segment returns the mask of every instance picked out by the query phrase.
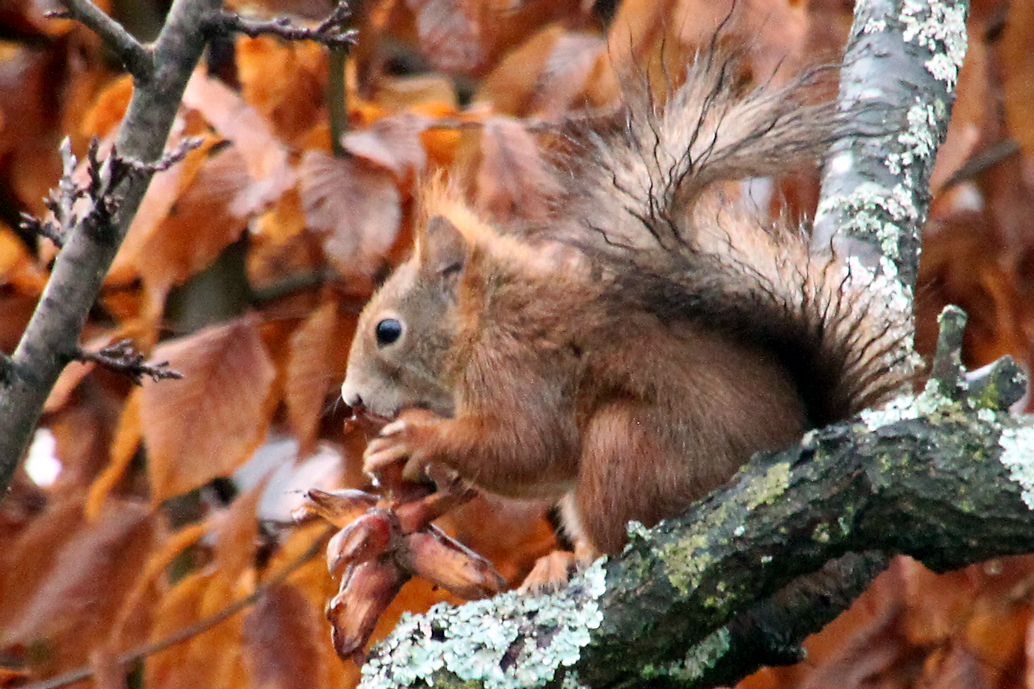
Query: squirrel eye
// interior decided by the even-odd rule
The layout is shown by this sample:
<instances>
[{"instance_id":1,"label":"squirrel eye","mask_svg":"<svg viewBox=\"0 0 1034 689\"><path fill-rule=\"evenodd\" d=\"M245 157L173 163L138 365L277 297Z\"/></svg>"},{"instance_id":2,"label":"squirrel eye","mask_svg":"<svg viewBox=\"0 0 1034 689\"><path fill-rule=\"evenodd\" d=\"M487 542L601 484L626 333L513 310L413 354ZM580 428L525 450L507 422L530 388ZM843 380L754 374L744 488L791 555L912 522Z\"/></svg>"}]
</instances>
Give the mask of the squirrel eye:
<instances>
[{"instance_id":1,"label":"squirrel eye","mask_svg":"<svg viewBox=\"0 0 1034 689\"><path fill-rule=\"evenodd\" d=\"M380 321L376 326L375 331L377 342L379 346L385 346L393 343L398 340L402 333L402 325L399 320L392 318L387 318Z\"/></svg>"}]
</instances>

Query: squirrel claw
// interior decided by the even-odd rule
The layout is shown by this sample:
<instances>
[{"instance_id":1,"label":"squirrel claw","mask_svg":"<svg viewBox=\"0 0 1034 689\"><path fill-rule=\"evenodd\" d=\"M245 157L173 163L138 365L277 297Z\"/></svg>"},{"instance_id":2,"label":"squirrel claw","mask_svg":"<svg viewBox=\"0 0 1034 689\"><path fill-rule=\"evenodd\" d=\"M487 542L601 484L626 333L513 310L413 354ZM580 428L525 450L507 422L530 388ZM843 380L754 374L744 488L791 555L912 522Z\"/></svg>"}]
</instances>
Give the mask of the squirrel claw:
<instances>
[{"instance_id":1,"label":"squirrel claw","mask_svg":"<svg viewBox=\"0 0 1034 689\"><path fill-rule=\"evenodd\" d=\"M410 450L408 443L402 442L396 437L379 437L370 442L364 454L363 465L364 472L371 475L378 473L409 456Z\"/></svg>"}]
</instances>

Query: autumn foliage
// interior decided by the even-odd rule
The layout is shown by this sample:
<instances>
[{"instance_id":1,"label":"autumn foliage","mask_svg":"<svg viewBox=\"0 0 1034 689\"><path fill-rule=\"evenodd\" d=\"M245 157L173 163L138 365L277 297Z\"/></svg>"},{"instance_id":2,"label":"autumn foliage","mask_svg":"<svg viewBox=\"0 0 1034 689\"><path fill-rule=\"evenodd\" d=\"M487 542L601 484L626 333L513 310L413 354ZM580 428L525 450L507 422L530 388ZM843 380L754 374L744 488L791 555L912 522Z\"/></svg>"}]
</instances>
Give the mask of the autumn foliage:
<instances>
[{"instance_id":1,"label":"autumn foliage","mask_svg":"<svg viewBox=\"0 0 1034 689\"><path fill-rule=\"evenodd\" d=\"M52 485L21 469L0 506L0 686L17 686L81 668L98 687L126 686L127 673L148 688L351 687L359 670L335 655L323 610L338 588L321 557L329 534L323 523L296 524L289 515L307 488L368 488L358 466L365 439L361 430L347 431L338 393L358 312L378 280L408 251L421 179L446 169L488 214L532 217L541 210L544 158L558 123L615 105L624 78L662 84L725 23L719 39L744 50L752 79L783 79L808 66L836 61L851 23L847 0L741 0L735 6L712 0L627 0L616 7L573 0L368 0L354 19L359 38L337 75L324 46L270 38L218 38L188 86L170 144L195 136L201 142L181 163L156 174L87 323L83 347L96 350L124 339L184 377L140 385L91 361L70 363L50 396L32 457L56 456L62 469ZM971 11L970 46L948 139L938 158L917 297L918 346L928 353L936 336L934 317L944 303L958 303L970 313L965 359L974 368L1007 353L1034 368L1034 2L978 0ZM899 560L850 611L809 642L810 659L798 666L762 671L743 683L753 689L788 687L1034 687L1034 560L1019 557L937 577L910 560ZM44 199L61 175L60 140L67 135L81 157L93 136L109 145L130 96L132 85L94 33L70 21L45 18L41 0L13 0L0 6L0 352L13 350L44 287L56 246L20 227L19 213L45 217ZM440 519L442 529L489 559L512 585L556 543L544 506L480 497ZM374 632L383 637L404 610L421 611L449 595L416 578L405 586ZM772 194L804 218L817 195L814 171L789 171ZM318 19L331 9L323 0L229 3L243 13ZM143 36L156 32L163 3L131 2L118 18ZM343 75L347 118L332 121L327 95Z\"/></svg>"}]
</instances>

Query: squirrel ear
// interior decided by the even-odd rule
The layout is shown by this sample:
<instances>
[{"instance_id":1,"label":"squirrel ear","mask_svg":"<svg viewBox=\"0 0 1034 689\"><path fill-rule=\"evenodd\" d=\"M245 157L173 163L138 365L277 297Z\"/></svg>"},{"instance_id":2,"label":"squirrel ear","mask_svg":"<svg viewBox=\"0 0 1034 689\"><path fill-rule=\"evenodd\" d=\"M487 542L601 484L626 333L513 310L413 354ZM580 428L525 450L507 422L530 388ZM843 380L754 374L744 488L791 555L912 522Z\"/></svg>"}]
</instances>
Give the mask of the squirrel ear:
<instances>
[{"instance_id":1,"label":"squirrel ear","mask_svg":"<svg viewBox=\"0 0 1034 689\"><path fill-rule=\"evenodd\" d=\"M464 266L469 248L466 240L453 223L443 216L434 216L427 221L418 237L417 248L418 259L422 270L441 275L449 275L460 272Z\"/></svg>"}]
</instances>

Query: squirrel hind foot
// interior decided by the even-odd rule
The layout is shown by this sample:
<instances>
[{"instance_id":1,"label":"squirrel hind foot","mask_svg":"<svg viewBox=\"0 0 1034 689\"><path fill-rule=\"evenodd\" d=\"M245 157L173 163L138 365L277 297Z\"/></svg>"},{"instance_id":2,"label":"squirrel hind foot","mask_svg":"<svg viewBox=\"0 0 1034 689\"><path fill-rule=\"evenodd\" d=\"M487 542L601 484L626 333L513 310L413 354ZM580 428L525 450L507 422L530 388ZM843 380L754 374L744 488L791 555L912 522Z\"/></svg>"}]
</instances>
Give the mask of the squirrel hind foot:
<instances>
[{"instance_id":1,"label":"squirrel hind foot","mask_svg":"<svg viewBox=\"0 0 1034 689\"><path fill-rule=\"evenodd\" d=\"M569 551L555 551L537 559L532 569L517 590L521 595L544 595L556 592L566 586L570 580L589 563Z\"/></svg>"}]
</instances>

